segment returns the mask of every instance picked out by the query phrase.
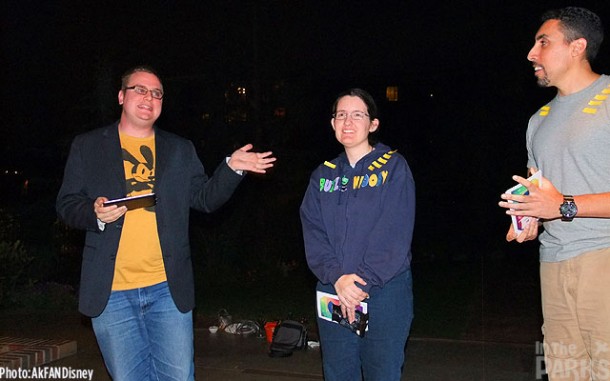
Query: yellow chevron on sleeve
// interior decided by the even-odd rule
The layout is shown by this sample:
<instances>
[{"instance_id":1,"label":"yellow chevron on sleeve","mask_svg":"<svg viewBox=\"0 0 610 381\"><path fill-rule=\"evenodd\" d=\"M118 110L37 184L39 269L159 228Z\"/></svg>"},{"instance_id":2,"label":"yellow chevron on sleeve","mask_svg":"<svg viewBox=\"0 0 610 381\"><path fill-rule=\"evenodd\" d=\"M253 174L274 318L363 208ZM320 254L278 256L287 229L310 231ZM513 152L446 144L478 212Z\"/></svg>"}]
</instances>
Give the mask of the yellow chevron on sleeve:
<instances>
[{"instance_id":1,"label":"yellow chevron on sleeve","mask_svg":"<svg viewBox=\"0 0 610 381\"><path fill-rule=\"evenodd\" d=\"M593 106L598 106L602 104L604 102L600 101L596 101L592 100L590 101L589 101L588 105Z\"/></svg>"},{"instance_id":2,"label":"yellow chevron on sleeve","mask_svg":"<svg viewBox=\"0 0 610 381\"><path fill-rule=\"evenodd\" d=\"M597 109L588 107L585 107L582 111L585 113L591 114L595 114L597 111Z\"/></svg>"},{"instance_id":3,"label":"yellow chevron on sleeve","mask_svg":"<svg viewBox=\"0 0 610 381\"><path fill-rule=\"evenodd\" d=\"M547 116L549 114L550 110L550 106L546 105L546 106L541 107L539 115L542 116Z\"/></svg>"},{"instance_id":4,"label":"yellow chevron on sleeve","mask_svg":"<svg viewBox=\"0 0 610 381\"><path fill-rule=\"evenodd\" d=\"M610 87L606 88L602 90L602 94L610 94Z\"/></svg>"},{"instance_id":5,"label":"yellow chevron on sleeve","mask_svg":"<svg viewBox=\"0 0 610 381\"><path fill-rule=\"evenodd\" d=\"M325 160L324 165L332 169L335 169L336 167L336 165L330 162L326 161Z\"/></svg>"},{"instance_id":6,"label":"yellow chevron on sleeve","mask_svg":"<svg viewBox=\"0 0 610 381\"><path fill-rule=\"evenodd\" d=\"M599 94L594 97L595 101L596 100L602 101L607 99L608 97L607 95L603 95Z\"/></svg>"},{"instance_id":7,"label":"yellow chevron on sleeve","mask_svg":"<svg viewBox=\"0 0 610 381\"><path fill-rule=\"evenodd\" d=\"M383 165L387 164L390 158L391 159L392 158L392 154L393 154L398 151L397 150L393 150L385 153L379 157L368 166L368 170L371 171L375 170L376 168L379 169L383 167Z\"/></svg>"}]
</instances>

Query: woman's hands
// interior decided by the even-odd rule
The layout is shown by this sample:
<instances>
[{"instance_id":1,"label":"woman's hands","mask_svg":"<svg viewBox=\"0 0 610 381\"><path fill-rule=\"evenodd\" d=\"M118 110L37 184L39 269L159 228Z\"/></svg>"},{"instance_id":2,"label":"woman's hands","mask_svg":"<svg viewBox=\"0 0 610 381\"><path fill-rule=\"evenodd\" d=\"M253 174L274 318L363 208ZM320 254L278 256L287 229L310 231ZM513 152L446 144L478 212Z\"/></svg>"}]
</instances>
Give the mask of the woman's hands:
<instances>
[{"instance_id":1,"label":"woman's hands","mask_svg":"<svg viewBox=\"0 0 610 381\"><path fill-rule=\"evenodd\" d=\"M363 286L367 284L361 277L355 274L344 274L336 282L334 286L341 303L341 307L342 315L348 319L349 323L352 323L355 319L355 309L360 303L360 302L369 297L369 295L355 284L357 283Z\"/></svg>"}]
</instances>

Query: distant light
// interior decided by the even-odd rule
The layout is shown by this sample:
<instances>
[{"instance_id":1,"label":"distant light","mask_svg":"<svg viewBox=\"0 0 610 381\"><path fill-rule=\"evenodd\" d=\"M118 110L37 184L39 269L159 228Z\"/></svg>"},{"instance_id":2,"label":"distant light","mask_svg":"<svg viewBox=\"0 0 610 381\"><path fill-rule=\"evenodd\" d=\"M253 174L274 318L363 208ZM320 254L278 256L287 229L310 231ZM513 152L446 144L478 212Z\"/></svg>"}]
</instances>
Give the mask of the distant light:
<instances>
[{"instance_id":1,"label":"distant light","mask_svg":"<svg viewBox=\"0 0 610 381\"><path fill-rule=\"evenodd\" d=\"M435 97L434 96L433 92L432 94L431 92L429 96L431 97L429 98L431 98Z\"/></svg>"},{"instance_id":2,"label":"distant light","mask_svg":"<svg viewBox=\"0 0 610 381\"><path fill-rule=\"evenodd\" d=\"M386 96L387 100L391 102L395 102L398 101L398 86L387 86L386 91Z\"/></svg>"},{"instance_id":3,"label":"distant light","mask_svg":"<svg viewBox=\"0 0 610 381\"><path fill-rule=\"evenodd\" d=\"M277 107L274 111L274 116L277 118L284 118L286 115L286 109L283 107Z\"/></svg>"}]
</instances>

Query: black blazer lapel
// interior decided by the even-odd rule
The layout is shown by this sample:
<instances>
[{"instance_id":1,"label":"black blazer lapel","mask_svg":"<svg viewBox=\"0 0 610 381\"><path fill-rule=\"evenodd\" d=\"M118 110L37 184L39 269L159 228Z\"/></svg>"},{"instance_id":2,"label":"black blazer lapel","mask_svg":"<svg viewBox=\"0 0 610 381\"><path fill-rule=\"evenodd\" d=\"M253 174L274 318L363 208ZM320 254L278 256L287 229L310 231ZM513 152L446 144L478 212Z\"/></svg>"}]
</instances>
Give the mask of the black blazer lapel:
<instances>
[{"instance_id":1,"label":"black blazer lapel","mask_svg":"<svg viewBox=\"0 0 610 381\"><path fill-rule=\"evenodd\" d=\"M122 151L118 131L118 122L117 122L106 129L103 133L104 138L102 142L102 155L104 155L106 164L109 168L113 178L108 180L114 183L115 182L121 183L122 195L126 196L126 185L125 174Z\"/></svg>"}]
</instances>

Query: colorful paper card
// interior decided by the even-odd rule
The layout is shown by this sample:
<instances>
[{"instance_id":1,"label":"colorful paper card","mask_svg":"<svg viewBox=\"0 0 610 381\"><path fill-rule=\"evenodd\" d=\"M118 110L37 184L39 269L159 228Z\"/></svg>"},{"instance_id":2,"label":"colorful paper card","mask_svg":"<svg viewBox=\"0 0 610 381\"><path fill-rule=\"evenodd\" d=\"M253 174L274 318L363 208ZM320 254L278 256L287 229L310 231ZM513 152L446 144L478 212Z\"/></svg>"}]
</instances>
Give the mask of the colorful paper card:
<instances>
[{"instance_id":1,"label":"colorful paper card","mask_svg":"<svg viewBox=\"0 0 610 381\"><path fill-rule=\"evenodd\" d=\"M528 216L511 216L513 227L518 236L524 229L532 220L532 217ZM517 184L506 191L505 193L516 195L528 195L529 193L528 189L524 186L520 184ZM535 185L540 187L541 183L542 173L540 170L534 174L527 179ZM512 200L508 202L515 203Z\"/></svg>"},{"instance_id":2,"label":"colorful paper card","mask_svg":"<svg viewBox=\"0 0 610 381\"><path fill-rule=\"evenodd\" d=\"M318 317L330 321L334 321L332 317L332 305L340 306L340 301L337 295L332 294L320 291L317 291L317 305ZM364 313L368 313L367 303L362 301L356 309Z\"/></svg>"}]
</instances>

